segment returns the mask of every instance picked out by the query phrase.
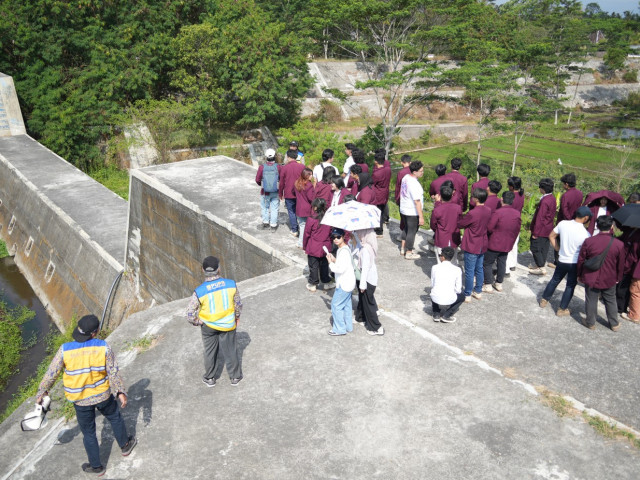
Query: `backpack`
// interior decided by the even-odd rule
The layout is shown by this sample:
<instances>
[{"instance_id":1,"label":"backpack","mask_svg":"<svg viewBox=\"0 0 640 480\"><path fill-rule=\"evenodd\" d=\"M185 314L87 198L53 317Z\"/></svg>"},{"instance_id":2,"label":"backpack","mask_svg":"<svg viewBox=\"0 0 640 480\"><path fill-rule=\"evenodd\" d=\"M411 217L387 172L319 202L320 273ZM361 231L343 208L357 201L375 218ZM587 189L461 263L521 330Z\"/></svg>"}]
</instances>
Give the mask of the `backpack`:
<instances>
[{"instance_id":1,"label":"backpack","mask_svg":"<svg viewBox=\"0 0 640 480\"><path fill-rule=\"evenodd\" d=\"M276 164L270 165L265 164L263 170L262 187L265 193L273 193L278 191L278 184L279 176L278 169Z\"/></svg>"}]
</instances>

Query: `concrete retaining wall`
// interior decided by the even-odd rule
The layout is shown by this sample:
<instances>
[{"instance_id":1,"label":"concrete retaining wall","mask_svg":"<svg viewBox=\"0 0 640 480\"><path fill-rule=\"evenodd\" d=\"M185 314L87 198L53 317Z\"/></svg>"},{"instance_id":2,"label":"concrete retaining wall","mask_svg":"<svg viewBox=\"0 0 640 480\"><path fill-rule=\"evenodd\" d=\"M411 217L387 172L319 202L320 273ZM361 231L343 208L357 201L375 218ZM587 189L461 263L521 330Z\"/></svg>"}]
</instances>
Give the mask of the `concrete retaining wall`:
<instances>
[{"instance_id":1,"label":"concrete retaining wall","mask_svg":"<svg viewBox=\"0 0 640 480\"><path fill-rule=\"evenodd\" d=\"M26 131L20 107L12 77L0 73L0 137L7 136L26 134Z\"/></svg>"}]
</instances>

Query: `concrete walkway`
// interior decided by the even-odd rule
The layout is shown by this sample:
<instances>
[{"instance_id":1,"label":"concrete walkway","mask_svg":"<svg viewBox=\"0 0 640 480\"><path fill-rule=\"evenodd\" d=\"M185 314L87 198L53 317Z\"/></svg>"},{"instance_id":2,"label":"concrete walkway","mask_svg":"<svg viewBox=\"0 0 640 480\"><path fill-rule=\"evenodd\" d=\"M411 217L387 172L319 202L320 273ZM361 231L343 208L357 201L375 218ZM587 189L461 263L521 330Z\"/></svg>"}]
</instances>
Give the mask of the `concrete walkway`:
<instances>
[{"instance_id":1,"label":"concrete walkway","mask_svg":"<svg viewBox=\"0 0 640 480\"><path fill-rule=\"evenodd\" d=\"M401 258L386 232L379 251L381 281L377 295L386 335L372 338L357 324L353 333L344 337L328 337L330 293L307 293L300 267L292 267L239 284L245 307L238 332L245 378L238 387L231 387L224 372L213 390L202 385L202 345L199 331L184 320L185 299L131 316L110 338L122 366L131 401L124 411L128 427L141 441L129 458L121 457L107 426L99 435L108 479L154 479L237 478L298 479L302 478L565 479L638 478L640 452L625 442L603 438L580 417L560 417L541 401L532 385L542 385L587 403L591 407L637 426L633 402L636 393L638 328L628 323L616 334L600 325L594 333L579 325L575 319L556 318L549 307L540 310L534 299L543 282L518 275L506 288L509 293L463 305L456 324L434 323L428 313L428 276L433 257L410 262ZM76 425L53 422L40 432L20 433L19 420L33 405L24 405L0 429L0 478L85 478L79 467L86 457ZM136 338L155 336L156 345L142 354L131 347ZM277 241L294 242L283 230Z\"/></svg>"}]
</instances>

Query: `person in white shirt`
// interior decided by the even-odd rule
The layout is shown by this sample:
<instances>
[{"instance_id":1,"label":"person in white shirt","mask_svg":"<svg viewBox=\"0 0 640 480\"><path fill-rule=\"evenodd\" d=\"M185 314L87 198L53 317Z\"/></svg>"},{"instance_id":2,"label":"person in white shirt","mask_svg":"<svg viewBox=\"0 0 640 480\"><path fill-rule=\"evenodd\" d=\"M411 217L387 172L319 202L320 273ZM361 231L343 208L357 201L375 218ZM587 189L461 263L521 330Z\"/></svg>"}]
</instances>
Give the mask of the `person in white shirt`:
<instances>
[{"instance_id":1,"label":"person in white shirt","mask_svg":"<svg viewBox=\"0 0 640 480\"><path fill-rule=\"evenodd\" d=\"M545 288L539 303L541 308L546 307L558 285L566 275L567 279L565 289L561 299L560 305L556 313L557 316L566 316L571 315L568 306L572 298L577 281L577 266L579 254L582 244L590 235L584 225L591 220L592 213L589 207L582 206L577 209L574 220L562 220L552 231L549 236L550 243L555 250L559 252L556 266L553 276ZM558 237L560 237L560 245L558 245Z\"/></svg>"},{"instance_id":2,"label":"person in white shirt","mask_svg":"<svg viewBox=\"0 0 640 480\"><path fill-rule=\"evenodd\" d=\"M410 171L410 175L405 175L402 181L400 196L400 211L401 217L404 227L401 237L401 255L405 255L405 259L420 259L419 255L413 252L415 237L419 227L424 224L423 209L423 199L424 195L423 188L418 179L423 176L424 170L422 162L418 161L412 161L409 167Z\"/></svg>"},{"instance_id":3,"label":"person in white shirt","mask_svg":"<svg viewBox=\"0 0 640 480\"><path fill-rule=\"evenodd\" d=\"M332 298L331 309L333 320L333 324L328 334L332 336L341 336L352 331L353 327L352 316L353 309L352 304L352 292L356 285L356 280L350 247L345 242L345 230L335 228L331 232L331 239L333 243L338 249L335 257L329 252L326 257L329 263L330 270L335 273L336 287Z\"/></svg>"},{"instance_id":4,"label":"person in white shirt","mask_svg":"<svg viewBox=\"0 0 640 480\"><path fill-rule=\"evenodd\" d=\"M345 154L348 155L343 168L343 172L342 176L344 180L345 185L348 185L349 178L350 174L350 170L351 166L356 165L352 155L352 151L357 148L354 143L345 143Z\"/></svg>"},{"instance_id":5,"label":"person in white shirt","mask_svg":"<svg viewBox=\"0 0 640 480\"><path fill-rule=\"evenodd\" d=\"M368 335L384 335L384 329L380 322L377 314L378 308L374 295L378 281L378 275L375 261L378 247L376 235L373 229L353 231L357 243L358 265L361 272L360 279L357 283L358 287L358 303L356 313L356 321L365 325Z\"/></svg>"},{"instance_id":6,"label":"person in white shirt","mask_svg":"<svg viewBox=\"0 0 640 480\"><path fill-rule=\"evenodd\" d=\"M462 290L462 272L460 268L451 263L455 253L453 247L443 247L439 255L440 262L432 267L431 272L431 290L430 294L432 305L433 319L435 322L452 323L456 321L454 315L465 300L465 296Z\"/></svg>"},{"instance_id":7,"label":"person in white shirt","mask_svg":"<svg viewBox=\"0 0 640 480\"><path fill-rule=\"evenodd\" d=\"M322 181L325 167L332 166L335 171L335 175L340 175L338 170L335 166L331 165L334 160L334 151L330 149L325 149L322 153L322 163L315 166L313 171L313 175L316 180L316 183Z\"/></svg>"}]
</instances>

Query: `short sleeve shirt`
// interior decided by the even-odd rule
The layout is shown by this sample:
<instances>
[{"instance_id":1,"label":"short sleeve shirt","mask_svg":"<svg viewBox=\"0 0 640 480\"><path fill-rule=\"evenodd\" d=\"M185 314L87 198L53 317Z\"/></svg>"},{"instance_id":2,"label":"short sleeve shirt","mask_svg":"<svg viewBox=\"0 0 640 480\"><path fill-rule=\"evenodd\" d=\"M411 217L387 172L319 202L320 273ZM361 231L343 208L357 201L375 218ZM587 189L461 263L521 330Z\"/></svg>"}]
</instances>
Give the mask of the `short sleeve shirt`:
<instances>
[{"instance_id":1,"label":"short sleeve shirt","mask_svg":"<svg viewBox=\"0 0 640 480\"><path fill-rule=\"evenodd\" d=\"M423 188L417 178L410 174L404 177L402 181L400 197L400 213L409 216L416 216L420 213L416 209L415 200L419 200L422 208L424 208L423 204L424 202L423 196L424 196Z\"/></svg>"}]
</instances>

